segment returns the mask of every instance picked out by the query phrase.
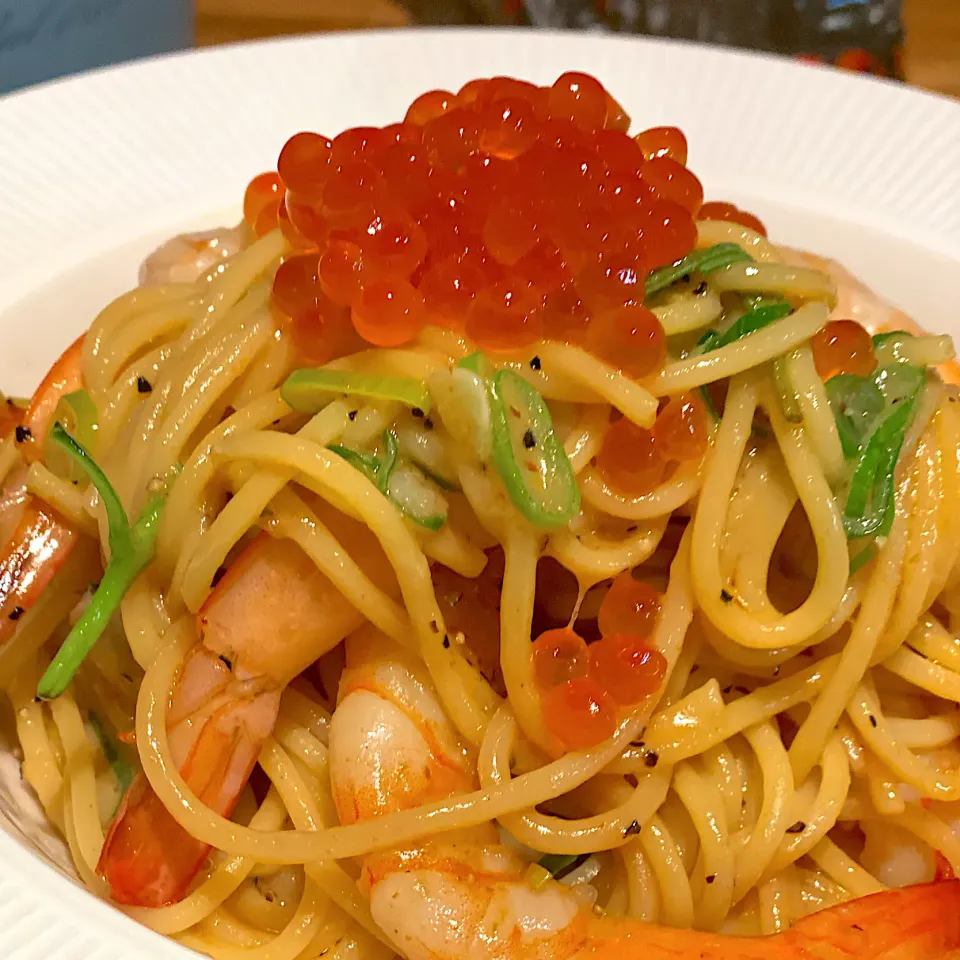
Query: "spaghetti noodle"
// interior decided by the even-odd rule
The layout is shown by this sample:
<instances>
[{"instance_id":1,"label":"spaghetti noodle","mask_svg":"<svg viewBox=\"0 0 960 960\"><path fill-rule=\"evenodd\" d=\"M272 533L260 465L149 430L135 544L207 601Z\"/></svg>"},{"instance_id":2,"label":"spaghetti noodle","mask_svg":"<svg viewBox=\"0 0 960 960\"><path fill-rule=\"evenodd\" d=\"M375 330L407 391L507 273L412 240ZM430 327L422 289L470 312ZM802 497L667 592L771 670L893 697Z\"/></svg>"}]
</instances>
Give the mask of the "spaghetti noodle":
<instances>
[{"instance_id":1,"label":"spaghetti noodle","mask_svg":"<svg viewBox=\"0 0 960 960\"><path fill-rule=\"evenodd\" d=\"M68 844L80 881L148 926L216 958L307 959L329 953L460 957L477 944L406 945L373 897L394 853L414 864L432 844L496 824L538 898L564 885L597 923L649 923L650 956L668 944L732 958L722 937L684 941L686 929L752 936L785 932L812 912L890 888L942 879L960 868L958 749L960 689L960 436L949 341L928 337L831 264L775 246L731 205L710 204L712 220L695 221L704 196L675 129L628 137L629 119L593 79L569 73L547 90L500 78L418 98L402 125L326 138L298 133L280 154L279 171L253 180L239 229L173 241L144 264L143 285L114 301L57 363L26 409L10 400L3 414L0 679L15 711L25 779ZM348 708L382 772L374 817L345 802L343 730ZM423 733L440 774L418 786L408 756L410 722ZM838 286L869 332L834 312ZM567 957L595 942L587 934L550 950ZM470 873L478 891L498 881L490 866ZM929 935L953 943L941 917Z\"/></svg>"}]
</instances>

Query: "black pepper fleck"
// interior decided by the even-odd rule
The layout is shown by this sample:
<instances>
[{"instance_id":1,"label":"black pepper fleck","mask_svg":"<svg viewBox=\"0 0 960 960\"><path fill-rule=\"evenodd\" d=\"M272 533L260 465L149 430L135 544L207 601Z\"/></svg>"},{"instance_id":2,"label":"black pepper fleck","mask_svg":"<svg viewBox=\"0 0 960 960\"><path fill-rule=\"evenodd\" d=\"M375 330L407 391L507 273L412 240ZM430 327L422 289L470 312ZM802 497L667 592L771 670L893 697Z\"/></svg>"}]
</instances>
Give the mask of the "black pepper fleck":
<instances>
[{"instance_id":1,"label":"black pepper fleck","mask_svg":"<svg viewBox=\"0 0 960 960\"><path fill-rule=\"evenodd\" d=\"M17 443L22 443L31 438L32 434L30 428L18 424L15 429L15 438Z\"/></svg>"},{"instance_id":2,"label":"black pepper fleck","mask_svg":"<svg viewBox=\"0 0 960 960\"><path fill-rule=\"evenodd\" d=\"M637 525L632 525L628 527L627 527L625 531L627 534L631 534L636 532L638 528Z\"/></svg>"},{"instance_id":3,"label":"black pepper fleck","mask_svg":"<svg viewBox=\"0 0 960 960\"><path fill-rule=\"evenodd\" d=\"M876 728L878 726L878 722L875 716L871 715L868 717L872 727Z\"/></svg>"},{"instance_id":4,"label":"black pepper fleck","mask_svg":"<svg viewBox=\"0 0 960 960\"><path fill-rule=\"evenodd\" d=\"M421 408L417 407L412 407L411 412L412 416L416 418L421 419L425 416L424 412Z\"/></svg>"},{"instance_id":5,"label":"black pepper fleck","mask_svg":"<svg viewBox=\"0 0 960 960\"><path fill-rule=\"evenodd\" d=\"M716 876L715 874L705 876L705 881L707 884L711 884L715 882Z\"/></svg>"},{"instance_id":6,"label":"black pepper fleck","mask_svg":"<svg viewBox=\"0 0 960 960\"><path fill-rule=\"evenodd\" d=\"M802 821L797 821L787 828L786 832L792 834L799 834L803 832L806 828L806 823Z\"/></svg>"},{"instance_id":7,"label":"black pepper fleck","mask_svg":"<svg viewBox=\"0 0 960 960\"><path fill-rule=\"evenodd\" d=\"M18 621L22 617L26 610L21 606L17 605L8 615L10 620L14 621Z\"/></svg>"},{"instance_id":8,"label":"black pepper fleck","mask_svg":"<svg viewBox=\"0 0 960 960\"><path fill-rule=\"evenodd\" d=\"M732 685L728 685L722 689L722 693L724 694L728 694L732 691L733 687Z\"/></svg>"},{"instance_id":9,"label":"black pepper fleck","mask_svg":"<svg viewBox=\"0 0 960 960\"><path fill-rule=\"evenodd\" d=\"M436 620L432 620L430 623L430 628L433 633L439 633L439 626Z\"/></svg>"},{"instance_id":10,"label":"black pepper fleck","mask_svg":"<svg viewBox=\"0 0 960 960\"><path fill-rule=\"evenodd\" d=\"M523 436L523 444L526 449L533 449L536 445L536 439L532 430L528 429Z\"/></svg>"},{"instance_id":11,"label":"black pepper fleck","mask_svg":"<svg viewBox=\"0 0 960 960\"><path fill-rule=\"evenodd\" d=\"M432 430L434 426L433 420L429 417L425 417L423 421L423 425L426 430Z\"/></svg>"},{"instance_id":12,"label":"black pepper fleck","mask_svg":"<svg viewBox=\"0 0 960 960\"><path fill-rule=\"evenodd\" d=\"M681 281L685 283L689 283L691 278L689 273L686 273L681 276Z\"/></svg>"},{"instance_id":13,"label":"black pepper fleck","mask_svg":"<svg viewBox=\"0 0 960 960\"><path fill-rule=\"evenodd\" d=\"M443 640L443 645L444 649L450 649L450 643L449 636L445 634Z\"/></svg>"},{"instance_id":14,"label":"black pepper fleck","mask_svg":"<svg viewBox=\"0 0 960 960\"><path fill-rule=\"evenodd\" d=\"M644 758L644 763L648 768L652 768L657 765L659 758L658 754L654 751L649 751Z\"/></svg>"},{"instance_id":15,"label":"black pepper fleck","mask_svg":"<svg viewBox=\"0 0 960 960\"><path fill-rule=\"evenodd\" d=\"M122 679L128 682L132 683L133 679L131 675L123 671L121 674Z\"/></svg>"},{"instance_id":16,"label":"black pepper fleck","mask_svg":"<svg viewBox=\"0 0 960 960\"><path fill-rule=\"evenodd\" d=\"M359 411L355 409L348 412L348 419L351 421L355 421Z\"/></svg>"},{"instance_id":17,"label":"black pepper fleck","mask_svg":"<svg viewBox=\"0 0 960 960\"><path fill-rule=\"evenodd\" d=\"M624 830L622 834L624 838L636 835L641 832L641 826L638 820L634 819Z\"/></svg>"},{"instance_id":18,"label":"black pepper fleck","mask_svg":"<svg viewBox=\"0 0 960 960\"><path fill-rule=\"evenodd\" d=\"M541 370L541 361L539 356L535 356L529 361L529 365L532 370Z\"/></svg>"},{"instance_id":19,"label":"black pepper fleck","mask_svg":"<svg viewBox=\"0 0 960 960\"><path fill-rule=\"evenodd\" d=\"M864 928L860 925L856 923L852 924L853 929L857 930L859 932L863 932Z\"/></svg>"},{"instance_id":20,"label":"black pepper fleck","mask_svg":"<svg viewBox=\"0 0 960 960\"><path fill-rule=\"evenodd\" d=\"M645 741L641 739L631 741L631 745L638 748L642 749L645 745Z\"/></svg>"},{"instance_id":21,"label":"black pepper fleck","mask_svg":"<svg viewBox=\"0 0 960 960\"><path fill-rule=\"evenodd\" d=\"M695 295L704 295L707 291L707 286L708 286L706 281L702 281L693 291Z\"/></svg>"},{"instance_id":22,"label":"black pepper fleck","mask_svg":"<svg viewBox=\"0 0 960 960\"><path fill-rule=\"evenodd\" d=\"M774 669L773 673L774 677L779 675L781 670L781 666L777 665Z\"/></svg>"},{"instance_id":23,"label":"black pepper fleck","mask_svg":"<svg viewBox=\"0 0 960 960\"><path fill-rule=\"evenodd\" d=\"M720 598L723 603L728 603L733 600L733 596L730 592L725 589L721 589Z\"/></svg>"},{"instance_id":24,"label":"black pepper fleck","mask_svg":"<svg viewBox=\"0 0 960 960\"><path fill-rule=\"evenodd\" d=\"M139 394L147 394L152 392L152 386L148 380L143 376L141 375L137 377L137 389Z\"/></svg>"},{"instance_id":25,"label":"black pepper fleck","mask_svg":"<svg viewBox=\"0 0 960 960\"><path fill-rule=\"evenodd\" d=\"M232 671L233 667L231 660L223 654L217 655L221 661L226 665L228 669Z\"/></svg>"}]
</instances>

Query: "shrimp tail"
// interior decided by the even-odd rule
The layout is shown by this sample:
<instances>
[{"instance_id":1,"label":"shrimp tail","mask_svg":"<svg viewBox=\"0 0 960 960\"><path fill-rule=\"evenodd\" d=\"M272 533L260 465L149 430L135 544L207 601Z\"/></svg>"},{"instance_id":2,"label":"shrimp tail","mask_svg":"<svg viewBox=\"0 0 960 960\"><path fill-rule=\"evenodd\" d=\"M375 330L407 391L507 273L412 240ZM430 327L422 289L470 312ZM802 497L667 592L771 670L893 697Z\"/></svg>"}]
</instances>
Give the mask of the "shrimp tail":
<instances>
[{"instance_id":1,"label":"shrimp tail","mask_svg":"<svg viewBox=\"0 0 960 960\"><path fill-rule=\"evenodd\" d=\"M763 938L744 938L668 928L625 920L618 921L615 933L604 920L593 919L588 929L587 942L575 955L576 960L615 955L620 960L678 960L689 957L701 960L849 960L854 957L875 960L941 960L960 947L960 881L951 880L892 890L857 899L817 913L802 920L785 933Z\"/></svg>"},{"instance_id":2,"label":"shrimp tail","mask_svg":"<svg viewBox=\"0 0 960 960\"><path fill-rule=\"evenodd\" d=\"M868 957L887 960L932 960L945 957L947 951L960 949L960 881L948 880L882 892L846 903L810 916L801 921L784 936L805 952L797 955L826 960L843 957Z\"/></svg>"},{"instance_id":3,"label":"shrimp tail","mask_svg":"<svg viewBox=\"0 0 960 960\"><path fill-rule=\"evenodd\" d=\"M24 508L11 538L0 552L0 644L6 643L13 635L20 617L33 606L72 551L78 535L59 515L36 498L30 498Z\"/></svg>"},{"instance_id":4,"label":"shrimp tail","mask_svg":"<svg viewBox=\"0 0 960 960\"><path fill-rule=\"evenodd\" d=\"M167 730L175 760L185 752L186 756L178 765L180 774L201 803L222 816L230 815L258 759L262 743L272 730L279 710L280 691L251 689L239 695L229 680L229 669L211 652L198 645L185 660L179 687L180 699L201 686L210 700L209 715L194 738L192 731L195 721L191 716ZM109 829L98 865L115 901L129 905L156 907L180 901L203 865L211 847L189 834L165 806L141 773L126 795Z\"/></svg>"}]
</instances>

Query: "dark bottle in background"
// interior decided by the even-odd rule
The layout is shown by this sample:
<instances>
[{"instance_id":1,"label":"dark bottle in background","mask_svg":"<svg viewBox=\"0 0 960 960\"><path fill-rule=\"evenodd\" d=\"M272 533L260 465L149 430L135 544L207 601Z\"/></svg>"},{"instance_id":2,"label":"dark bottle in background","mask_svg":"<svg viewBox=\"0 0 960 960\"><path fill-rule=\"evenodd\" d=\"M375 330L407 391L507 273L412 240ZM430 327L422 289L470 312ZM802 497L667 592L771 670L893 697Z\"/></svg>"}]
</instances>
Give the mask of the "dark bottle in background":
<instances>
[{"instance_id":1,"label":"dark bottle in background","mask_svg":"<svg viewBox=\"0 0 960 960\"><path fill-rule=\"evenodd\" d=\"M775 53L881 75L899 77L902 36L900 0L409 0L407 6L421 23L525 24L533 27L625 32L691 40Z\"/></svg>"}]
</instances>

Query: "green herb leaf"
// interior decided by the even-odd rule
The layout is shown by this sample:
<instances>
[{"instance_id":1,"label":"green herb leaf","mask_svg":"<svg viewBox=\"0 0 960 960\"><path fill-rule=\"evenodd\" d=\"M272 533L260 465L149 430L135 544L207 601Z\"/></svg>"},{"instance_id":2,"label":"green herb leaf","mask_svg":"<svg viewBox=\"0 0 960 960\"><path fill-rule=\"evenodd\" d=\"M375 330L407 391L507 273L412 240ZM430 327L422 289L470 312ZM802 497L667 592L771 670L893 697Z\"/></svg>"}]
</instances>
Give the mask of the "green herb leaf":
<instances>
[{"instance_id":1,"label":"green herb leaf","mask_svg":"<svg viewBox=\"0 0 960 960\"><path fill-rule=\"evenodd\" d=\"M701 338L700 344L704 353L719 349L737 341L789 315L792 311L791 304L780 301L757 307L739 318L724 332L710 331Z\"/></svg>"},{"instance_id":2,"label":"green herb leaf","mask_svg":"<svg viewBox=\"0 0 960 960\"><path fill-rule=\"evenodd\" d=\"M134 775L134 769L122 756L113 740L106 732L97 714L89 711L88 720L100 744L107 762L118 784L120 800L123 796L132 782Z\"/></svg>"},{"instance_id":3,"label":"green herb leaf","mask_svg":"<svg viewBox=\"0 0 960 960\"><path fill-rule=\"evenodd\" d=\"M662 267L652 272L646 280L645 295L649 297L676 282L684 276L695 272L706 274L738 262L752 262L754 258L735 243L721 243L705 249L695 251L674 264Z\"/></svg>"},{"instance_id":4,"label":"green herb leaf","mask_svg":"<svg viewBox=\"0 0 960 960\"><path fill-rule=\"evenodd\" d=\"M50 434L51 440L61 446L86 472L102 498L108 516L111 557L98 587L83 613L64 641L39 683L38 696L43 699L54 699L66 690L80 666L119 607L126 592L153 557L157 527L166 494L157 494L149 501L135 524L131 526L117 494L102 470L84 449L64 429L60 423L56 423Z\"/></svg>"},{"instance_id":5,"label":"green herb leaf","mask_svg":"<svg viewBox=\"0 0 960 960\"><path fill-rule=\"evenodd\" d=\"M370 479L373 483L377 484L377 477L381 467L381 460L375 454L361 452L340 444L329 445L327 449L348 462Z\"/></svg>"},{"instance_id":6,"label":"green herb leaf","mask_svg":"<svg viewBox=\"0 0 960 960\"><path fill-rule=\"evenodd\" d=\"M549 871L555 878L559 879L571 872L588 858L589 854L574 855L570 854L545 854L538 862L540 866Z\"/></svg>"},{"instance_id":7,"label":"green herb leaf","mask_svg":"<svg viewBox=\"0 0 960 960\"><path fill-rule=\"evenodd\" d=\"M885 400L883 394L872 377L866 377L849 374L838 374L827 381L825 388L834 417L845 457L852 458L858 455L866 438L870 435L885 407Z\"/></svg>"},{"instance_id":8,"label":"green herb leaf","mask_svg":"<svg viewBox=\"0 0 960 960\"><path fill-rule=\"evenodd\" d=\"M399 446L396 434L391 430L384 430L382 435L383 449L383 454L377 476L377 483L379 491L385 494L388 490L390 479L398 463Z\"/></svg>"},{"instance_id":9,"label":"green herb leaf","mask_svg":"<svg viewBox=\"0 0 960 960\"><path fill-rule=\"evenodd\" d=\"M877 548L875 543L871 543L851 556L849 564L849 573L851 576L877 555Z\"/></svg>"}]
</instances>

